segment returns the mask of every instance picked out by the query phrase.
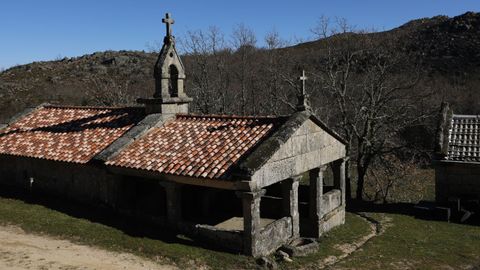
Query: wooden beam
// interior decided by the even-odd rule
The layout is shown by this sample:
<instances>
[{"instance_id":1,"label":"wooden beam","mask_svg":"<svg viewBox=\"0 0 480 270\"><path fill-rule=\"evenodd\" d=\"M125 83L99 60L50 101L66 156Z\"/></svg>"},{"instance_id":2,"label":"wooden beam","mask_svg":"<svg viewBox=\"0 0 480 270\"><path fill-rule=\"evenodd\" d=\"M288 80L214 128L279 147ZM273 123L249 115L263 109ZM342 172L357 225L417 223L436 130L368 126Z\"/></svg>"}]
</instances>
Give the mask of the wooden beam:
<instances>
[{"instance_id":1,"label":"wooden beam","mask_svg":"<svg viewBox=\"0 0 480 270\"><path fill-rule=\"evenodd\" d=\"M215 188L219 189L232 190L238 190L251 191L250 181L241 180L241 181L222 180L216 179L211 179L181 176L163 174L156 172L135 169L119 167L113 167L107 166L107 170L115 174L126 175L146 178L164 181L169 181L183 184L199 186Z\"/></svg>"}]
</instances>

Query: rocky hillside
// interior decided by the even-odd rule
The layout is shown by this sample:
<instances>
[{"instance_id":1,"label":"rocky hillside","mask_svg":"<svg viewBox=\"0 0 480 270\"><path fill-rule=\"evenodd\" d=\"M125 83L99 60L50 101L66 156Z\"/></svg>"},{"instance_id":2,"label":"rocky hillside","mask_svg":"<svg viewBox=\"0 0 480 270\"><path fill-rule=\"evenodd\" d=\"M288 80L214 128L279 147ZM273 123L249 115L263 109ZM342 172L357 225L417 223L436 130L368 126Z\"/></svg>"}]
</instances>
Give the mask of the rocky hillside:
<instances>
[{"instance_id":1,"label":"rocky hillside","mask_svg":"<svg viewBox=\"0 0 480 270\"><path fill-rule=\"evenodd\" d=\"M0 122L10 117L24 108L44 102L65 104L84 105L90 104L101 105L117 105L119 98L109 99L105 93L121 97L122 103L134 103L135 97L150 95L154 89L153 70L156 54L136 51L106 51L78 57L46 62L36 62L11 68L0 73ZM425 19L415 20L390 31L365 34L375 36L382 40L394 37L399 40L398 48L415 54L420 57L426 69L430 70L429 76L437 79L437 84L445 86L442 80L451 85L451 89L465 92L465 98L457 101L459 107L465 102L473 102L480 99L475 96L476 88L479 82L480 54L480 13L468 13L452 18L441 16ZM321 45L324 39L300 44L287 49L300 55L305 49L314 50ZM188 58L186 62L188 72Z\"/></svg>"},{"instance_id":2,"label":"rocky hillside","mask_svg":"<svg viewBox=\"0 0 480 270\"><path fill-rule=\"evenodd\" d=\"M470 12L458 17L450 18L443 16L433 18L429 20L425 20L414 21L402 27L405 28L418 29L413 31L411 49L425 56L425 58L431 65L442 69L447 72L452 71L453 68L464 70L480 66L480 14Z\"/></svg>"},{"instance_id":3,"label":"rocky hillside","mask_svg":"<svg viewBox=\"0 0 480 270\"><path fill-rule=\"evenodd\" d=\"M472 68L476 68L480 67L480 13L469 12L456 17L450 18L446 16L438 16L431 18L425 18L411 21L397 28L388 31L365 34L373 36L379 39L395 39L400 41L397 45L399 49L406 50L411 53L415 53L423 59L425 65L434 69L449 72L461 70L466 71ZM314 49L319 47L325 40L317 40L296 45L292 48L299 49ZM347 33L351 35L360 35L358 34Z\"/></svg>"},{"instance_id":4,"label":"rocky hillside","mask_svg":"<svg viewBox=\"0 0 480 270\"><path fill-rule=\"evenodd\" d=\"M152 78L153 68L156 58L156 54L131 51L107 51L71 58L66 58L56 61L36 62L25 65L17 66L0 73L0 101L3 106L0 107L0 120L10 116L19 111L24 107L46 102L52 103L82 105L100 103L95 100L97 93L108 89L127 92L133 96L142 94L143 89L153 89L153 82ZM103 105L117 105L109 104L107 100Z\"/></svg>"}]
</instances>

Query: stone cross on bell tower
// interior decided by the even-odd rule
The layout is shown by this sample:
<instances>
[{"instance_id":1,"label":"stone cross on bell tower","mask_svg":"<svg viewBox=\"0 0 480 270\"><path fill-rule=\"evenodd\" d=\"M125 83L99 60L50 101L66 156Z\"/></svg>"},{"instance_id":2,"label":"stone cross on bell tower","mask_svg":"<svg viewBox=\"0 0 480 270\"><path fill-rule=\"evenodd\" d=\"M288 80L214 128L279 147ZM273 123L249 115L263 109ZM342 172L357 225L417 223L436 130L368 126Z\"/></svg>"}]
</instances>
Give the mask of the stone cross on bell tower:
<instances>
[{"instance_id":1,"label":"stone cross on bell tower","mask_svg":"<svg viewBox=\"0 0 480 270\"><path fill-rule=\"evenodd\" d=\"M300 84L301 89L301 93L296 97L298 98L297 109L299 111L304 111L312 109L310 107L310 106L308 98L309 97L306 91L306 80L309 78L305 75L305 71L303 70L302 69L302 74L298 79L301 85Z\"/></svg>"},{"instance_id":2,"label":"stone cross on bell tower","mask_svg":"<svg viewBox=\"0 0 480 270\"><path fill-rule=\"evenodd\" d=\"M184 90L184 81L186 77L184 66L176 49L174 36L172 34L172 25L174 21L169 13L166 13L165 18L162 19L162 23L166 23L166 33L163 45L154 68L155 90L153 97L145 99L139 99L138 102L145 104L147 114L148 113L161 113L164 118L169 118L174 116L178 113L188 113L188 106L192 99L187 96Z\"/></svg>"},{"instance_id":3,"label":"stone cross on bell tower","mask_svg":"<svg viewBox=\"0 0 480 270\"><path fill-rule=\"evenodd\" d=\"M165 19L164 17L161 22L166 24L166 37L168 37L172 36L171 27L171 25L175 23L175 21L169 16L171 16L170 13L166 13Z\"/></svg>"}]
</instances>

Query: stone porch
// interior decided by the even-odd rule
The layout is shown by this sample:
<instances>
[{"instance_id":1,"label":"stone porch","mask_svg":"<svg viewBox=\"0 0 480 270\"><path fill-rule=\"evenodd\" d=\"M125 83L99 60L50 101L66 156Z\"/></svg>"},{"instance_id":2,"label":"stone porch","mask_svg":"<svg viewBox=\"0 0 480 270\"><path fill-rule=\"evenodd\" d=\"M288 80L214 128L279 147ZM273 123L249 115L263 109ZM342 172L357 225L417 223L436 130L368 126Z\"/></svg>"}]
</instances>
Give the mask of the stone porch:
<instances>
[{"instance_id":1,"label":"stone porch","mask_svg":"<svg viewBox=\"0 0 480 270\"><path fill-rule=\"evenodd\" d=\"M235 194L237 198L223 202L236 204L236 199L241 206L240 212L231 211L231 216L226 216L220 219L214 218L210 221L205 222L189 219L184 214L185 208L191 206L191 202L186 202L184 196L189 185L166 181L159 182L165 189L166 211L165 224L180 231L202 240L227 249L244 253L256 257L270 254L283 245L301 236L318 238L336 226L343 224L345 220L345 170L344 159L341 159L311 170L302 175L308 174L309 185L302 185L303 193L308 193L307 200L301 204L308 212L301 218L299 208L300 201L299 190L301 176L292 177L255 191L251 191L212 189L201 191L203 195L202 200L196 202L200 207L201 215L207 215L212 213L218 205L218 194L231 195ZM327 179L333 183L324 183L324 174L328 168L332 168L333 179ZM328 193L323 191L329 189Z\"/></svg>"}]
</instances>

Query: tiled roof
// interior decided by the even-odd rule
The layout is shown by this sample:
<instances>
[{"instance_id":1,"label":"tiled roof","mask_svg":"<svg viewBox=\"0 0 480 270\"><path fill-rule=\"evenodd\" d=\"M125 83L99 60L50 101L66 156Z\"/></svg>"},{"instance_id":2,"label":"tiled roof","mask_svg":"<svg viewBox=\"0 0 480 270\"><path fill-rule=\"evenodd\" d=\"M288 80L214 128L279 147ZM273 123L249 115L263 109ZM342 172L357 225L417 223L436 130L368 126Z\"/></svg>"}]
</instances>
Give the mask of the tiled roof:
<instances>
[{"instance_id":1,"label":"tiled roof","mask_svg":"<svg viewBox=\"0 0 480 270\"><path fill-rule=\"evenodd\" d=\"M450 126L449 133L448 153L445 159L453 161L480 162L480 116L470 115L453 115Z\"/></svg>"},{"instance_id":2,"label":"tiled roof","mask_svg":"<svg viewBox=\"0 0 480 270\"><path fill-rule=\"evenodd\" d=\"M62 107L49 105L37 109L11 124L6 128L0 131L0 154L14 155L78 163L86 163L117 139L144 117L143 109L137 108L104 108L82 107Z\"/></svg>"},{"instance_id":3,"label":"tiled roof","mask_svg":"<svg viewBox=\"0 0 480 270\"><path fill-rule=\"evenodd\" d=\"M247 153L286 120L283 118L263 117L259 118L247 117L223 116L178 115L175 119L161 127L155 128L122 151L116 156L107 162L108 165L145 170L168 174L215 179L225 178L229 170Z\"/></svg>"}]
</instances>

